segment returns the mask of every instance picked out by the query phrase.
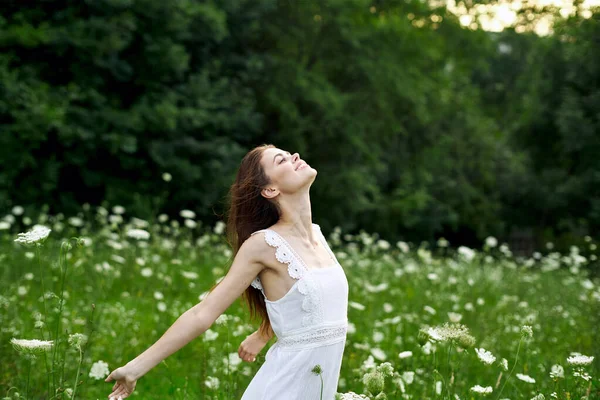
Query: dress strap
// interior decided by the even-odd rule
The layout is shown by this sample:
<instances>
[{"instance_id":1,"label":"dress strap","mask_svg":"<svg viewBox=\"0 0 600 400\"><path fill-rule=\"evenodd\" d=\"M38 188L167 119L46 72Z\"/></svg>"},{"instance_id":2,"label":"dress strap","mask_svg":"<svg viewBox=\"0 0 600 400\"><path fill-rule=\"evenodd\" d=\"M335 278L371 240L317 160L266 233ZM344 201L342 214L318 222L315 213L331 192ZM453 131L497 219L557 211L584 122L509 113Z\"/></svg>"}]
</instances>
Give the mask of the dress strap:
<instances>
[{"instance_id":1,"label":"dress strap","mask_svg":"<svg viewBox=\"0 0 600 400\"><path fill-rule=\"evenodd\" d=\"M276 248L275 255L276 259L280 262L288 265L287 269L289 276L298 281L298 292L304 296L302 303L302 310L304 315L302 317L302 325L306 327L316 324L323 321L324 317L322 306L318 292L318 282L308 273L309 269L301 258L284 238L275 231L271 229L262 229L251 234L264 232L265 241L272 247ZM263 287L258 275L251 284L254 287L261 290L266 299ZM314 228L319 226L313 223Z\"/></svg>"},{"instance_id":2,"label":"dress strap","mask_svg":"<svg viewBox=\"0 0 600 400\"><path fill-rule=\"evenodd\" d=\"M302 277L308 269L305 263L286 240L274 230L268 229L264 229L265 241L272 247L276 248L275 257L279 262L288 264L288 274L294 279L301 279Z\"/></svg>"},{"instance_id":3,"label":"dress strap","mask_svg":"<svg viewBox=\"0 0 600 400\"><path fill-rule=\"evenodd\" d=\"M275 257L279 262L288 264L288 275L294 279L301 279L308 270L307 265L289 243L289 242L275 231L267 228L256 231L251 234L251 236L260 232L264 232L265 241L272 247L276 248ZM262 291L264 296L264 291L258 275L251 284L254 287ZM317 224L314 223L311 225L319 231L319 236L323 242L324 239ZM329 248L325 243L325 247Z\"/></svg>"},{"instance_id":4,"label":"dress strap","mask_svg":"<svg viewBox=\"0 0 600 400\"><path fill-rule=\"evenodd\" d=\"M294 279L301 279L308 269L302 260L283 237L273 230L269 229L262 229L251 234L251 236L260 232L264 232L265 241L272 247L276 247L275 256L279 262L288 264L288 275ZM266 297L260 278L258 276L251 282L251 286L262 291L264 297Z\"/></svg>"}]
</instances>

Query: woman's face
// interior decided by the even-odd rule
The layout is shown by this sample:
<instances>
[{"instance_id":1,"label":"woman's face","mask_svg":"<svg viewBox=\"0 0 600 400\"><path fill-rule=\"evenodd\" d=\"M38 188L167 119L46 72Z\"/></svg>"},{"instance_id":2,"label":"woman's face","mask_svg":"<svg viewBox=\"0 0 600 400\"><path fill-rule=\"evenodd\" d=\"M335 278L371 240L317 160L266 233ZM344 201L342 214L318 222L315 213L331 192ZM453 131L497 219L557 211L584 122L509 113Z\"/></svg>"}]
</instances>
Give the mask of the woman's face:
<instances>
[{"instance_id":1,"label":"woman's face","mask_svg":"<svg viewBox=\"0 0 600 400\"><path fill-rule=\"evenodd\" d=\"M263 194L270 199L279 193L288 194L292 194L311 184L314 180L317 174L316 170L308 165L305 161L301 159L298 153L292 154L284 150L277 148L267 148L263 153L261 162L266 174L271 178L271 184L268 188L263 190Z\"/></svg>"}]
</instances>

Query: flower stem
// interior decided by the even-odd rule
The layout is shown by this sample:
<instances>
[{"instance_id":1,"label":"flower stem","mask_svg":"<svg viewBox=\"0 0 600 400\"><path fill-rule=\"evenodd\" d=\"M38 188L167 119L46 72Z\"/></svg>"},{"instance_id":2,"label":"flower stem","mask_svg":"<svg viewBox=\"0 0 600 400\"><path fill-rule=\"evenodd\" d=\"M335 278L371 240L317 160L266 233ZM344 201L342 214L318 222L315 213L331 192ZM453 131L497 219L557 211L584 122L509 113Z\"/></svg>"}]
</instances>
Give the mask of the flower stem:
<instances>
[{"instance_id":1,"label":"flower stem","mask_svg":"<svg viewBox=\"0 0 600 400\"><path fill-rule=\"evenodd\" d=\"M502 392L511 375L515 368L518 361L518 357L519 351L523 338L522 336L521 339L519 341L514 365L505 381L498 395L497 399L499 399Z\"/></svg>"},{"instance_id":2,"label":"flower stem","mask_svg":"<svg viewBox=\"0 0 600 400\"><path fill-rule=\"evenodd\" d=\"M42 340L46 340L44 330L47 329L47 311L45 291L44 278L44 273L41 262L40 247L37 243L35 247L39 267L40 271L40 276L42 288L42 295L44 307L43 321L43 325L40 330L42 336ZM45 365L46 369L47 383L47 388L48 394L52 393L51 389L50 380L50 375L51 371L48 365L48 360L46 352L44 352ZM48 329L49 335L50 337L50 332Z\"/></svg>"},{"instance_id":3,"label":"flower stem","mask_svg":"<svg viewBox=\"0 0 600 400\"><path fill-rule=\"evenodd\" d=\"M76 394L78 378L80 373L81 366L83 359L83 353L81 349L79 349L80 351L80 355L79 359L78 368L74 384L71 398L72 400L75 399L75 394Z\"/></svg>"},{"instance_id":4,"label":"flower stem","mask_svg":"<svg viewBox=\"0 0 600 400\"><path fill-rule=\"evenodd\" d=\"M29 362L27 379L26 390L26 398L29 398L29 394L28 396L29 390L29 385L31 370L32 359L33 358L29 357Z\"/></svg>"},{"instance_id":5,"label":"flower stem","mask_svg":"<svg viewBox=\"0 0 600 400\"><path fill-rule=\"evenodd\" d=\"M320 400L323 400L323 387L324 385L322 375L323 374L319 374L321 381L321 385Z\"/></svg>"}]
</instances>

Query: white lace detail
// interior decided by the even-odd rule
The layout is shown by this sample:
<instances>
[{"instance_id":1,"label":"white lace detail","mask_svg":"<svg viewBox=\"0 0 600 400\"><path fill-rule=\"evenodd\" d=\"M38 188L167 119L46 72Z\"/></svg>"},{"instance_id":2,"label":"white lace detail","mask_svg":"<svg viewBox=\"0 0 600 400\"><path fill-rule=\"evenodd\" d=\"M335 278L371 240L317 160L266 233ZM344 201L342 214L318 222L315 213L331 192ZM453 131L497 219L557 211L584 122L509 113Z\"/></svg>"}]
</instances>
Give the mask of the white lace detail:
<instances>
[{"instance_id":1,"label":"white lace detail","mask_svg":"<svg viewBox=\"0 0 600 400\"><path fill-rule=\"evenodd\" d=\"M346 323L339 326L320 328L299 334L281 337L277 341L278 345L285 348L304 348L313 345L321 345L340 341L346 338L348 324Z\"/></svg>"},{"instance_id":2,"label":"white lace detail","mask_svg":"<svg viewBox=\"0 0 600 400\"><path fill-rule=\"evenodd\" d=\"M324 316L317 288L317 283L309 272L308 268L286 240L273 230L268 229L264 229L253 233L264 232L265 241L272 247L276 247L275 257L279 262L288 264L288 274L294 279L299 280L298 287L298 291L305 296L302 304L302 308L307 314L303 316L302 323L303 326L313 325L323 321ZM260 290L264 294L264 290L258 275L251 283L252 286ZM323 240L319 225L313 224L319 231L322 240Z\"/></svg>"}]
</instances>

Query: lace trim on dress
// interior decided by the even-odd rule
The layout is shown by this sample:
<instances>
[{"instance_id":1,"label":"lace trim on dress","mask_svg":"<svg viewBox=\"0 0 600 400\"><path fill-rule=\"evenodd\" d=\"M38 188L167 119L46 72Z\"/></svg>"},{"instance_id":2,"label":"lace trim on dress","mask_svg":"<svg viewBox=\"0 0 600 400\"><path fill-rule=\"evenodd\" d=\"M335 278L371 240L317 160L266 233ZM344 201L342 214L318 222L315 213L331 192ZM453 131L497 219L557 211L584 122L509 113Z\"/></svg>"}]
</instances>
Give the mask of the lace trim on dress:
<instances>
[{"instance_id":1,"label":"lace trim on dress","mask_svg":"<svg viewBox=\"0 0 600 400\"><path fill-rule=\"evenodd\" d=\"M314 279L311 274L308 274L308 269L299 256L287 242L287 241L276 232L269 229L265 229L252 233L265 232L265 241L272 247L276 248L275 258L280 262L288 264L288 274L294 279L300 280L298 287L299 292L305 296L302 304L302 308L307 314L303 316L302 323L303 326L313 325L323 320L323 311L319 299L317 288L317 283ZM260 290L264 294L264 290L258 275L251 283L252 286ZM320 237L322 236L319 225L312 224L318 228Z\"/></svg>"},{"instance_id":2,"label":"lace trim on dress","mask_svg":"<svg viewBox=\"0 0 600 400\"><path fill-rule=\"evenodd\" d=\"M315 330L311 330L307 332L295 335L279 338L276 343L280 346L290 348L304 347L307 345L326 342L334 342L346 338L347 330L347 323L341 326L320 328Z\"/></svg>"}]
</instances>

